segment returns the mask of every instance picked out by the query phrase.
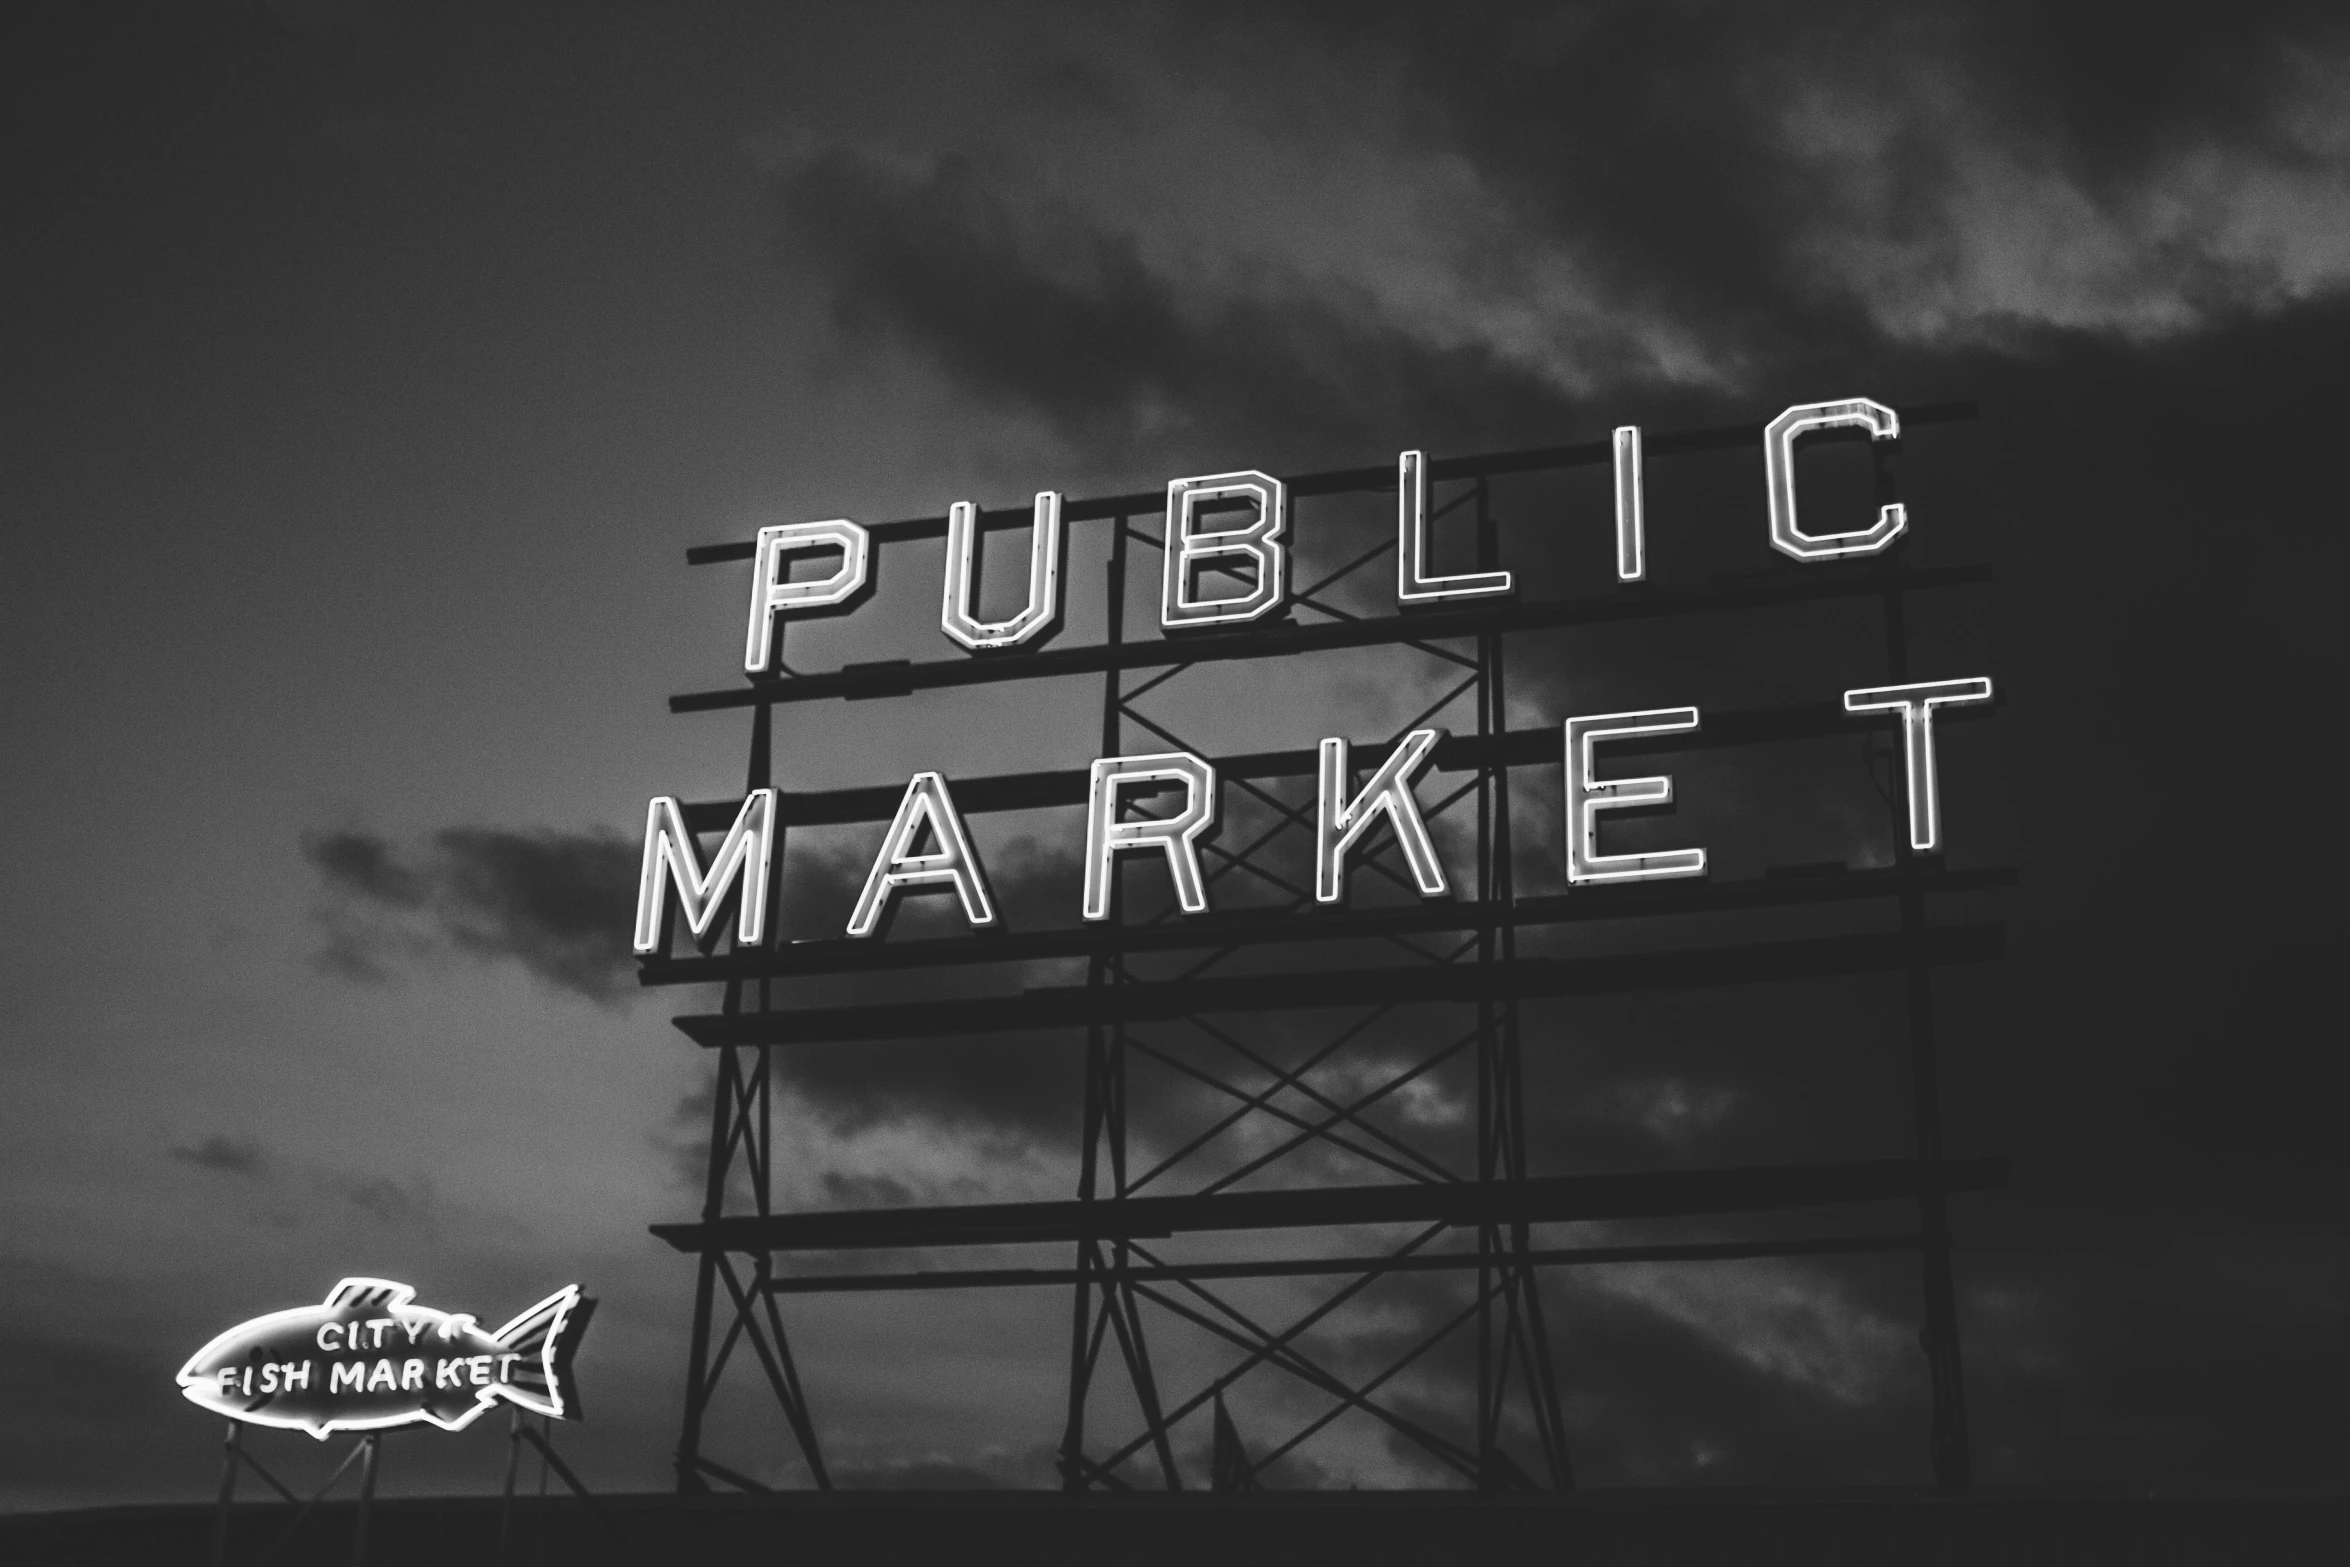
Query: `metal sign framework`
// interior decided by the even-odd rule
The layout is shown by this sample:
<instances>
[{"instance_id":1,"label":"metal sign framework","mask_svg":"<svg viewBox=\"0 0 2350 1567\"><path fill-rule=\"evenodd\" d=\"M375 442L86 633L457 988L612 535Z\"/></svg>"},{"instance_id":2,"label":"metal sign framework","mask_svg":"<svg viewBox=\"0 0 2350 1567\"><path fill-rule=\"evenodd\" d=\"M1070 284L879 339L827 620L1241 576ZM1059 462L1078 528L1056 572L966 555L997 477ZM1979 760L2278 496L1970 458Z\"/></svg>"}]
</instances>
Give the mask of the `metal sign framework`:
<instances>
[{"instance_id":1,"label":"metal sign framework","mask_svg":"<svg viewBox=\"0 0 2350 1567\"><path fill-rule=\"evenodd\" d=\"M1860 598L1882 605L1886 679L1910 679L1909 594L1987 581L1988 567L1905 568L1893 560L1817 565L1695 590L1635 584L1591 596L1363 617L1329 601L1336 584L1385 560L1392 537L1290 595L1293 616L1215 635L1132 639L1124 623L1130 562L1161 542L1136 521L1165 511L1161 494L1068 502L1066 520L1109 522L1106 637L1099 645L754 677L740 687L673 697L671 711L752 710L748 790L773 785L775 709L800 702L1098 674L1101 755L1194 746L1139 704L1185 672L1210 664L1382 644L1416 650L1456 676L1417 724L1467 708L1434 760L1445 779L1422 810L1474 842L1473 886L1451 901L1316 911L1293 850L1314 832L1311 749L1216 758L1233 812L1208 877L1269 889L1274 905L1178 919L1124 896L1107 924L937 939L793 942L642 961L645 985L723 982L722 1010L676 1023L717 1058L703 1216L653 1232L699 1261L678 1469L680 1489L769 1487L704 1451L705 1414L730 1364L755 1359L818 1489L832 1484L778 1301L807 1293L1020 1287L1069 1289L1072 1305L1060 1472L1068 1490L1187 1486L1176 1428L1210 1431L1210 1488L1253 1489L1274 1462L1353 1411L1481 1490L1575 1483L1537 1270L1562 1265L1913 1251L1920 1257L1934 1475L1946 1486L1972 1478L1946 1210L1949 1194L2003 1184L2000 1160L1945 1160L1936 1070L1934 968L1999 956L2002 926L1929 922L1927 899L2010 884L2011 870L1954 870L1895 841L1891 867L1823 876L1580 888L1568 896L1519 896L1512 877L1511 771L1558 764L1557 730L1506 727L1506 643L1513 632ZM1888 1161L1548 1177L1529 1172L1519 1012L1525 1000L1868 973L1904 975L1915 1157ZM772 1053L799 1043L1079 1029L1084 1030L1083 1162L1069 1201L781 1213L772 1206ZM1875 931L1581 958L1522 955L1520 933L1562 923L1860 902L1897 916ZM1892 1200L1915 1202L1915 1229L1707 1243L1543 1249L1531 1227L1557 1221L1755 1213ZM1378 1281L1431 1272L1475 1276L1452 1315L1388 1366L1347 1370L1313 1343ZM1086 983L968 999L786 1005L796 979L1083 958ZM1608 442L1432 462L1430 477L1459 486L1441 509L1474 527L1480 568L1499 564L1493 480L1611 461ZM807 1273L778 1268L780 1256L1041 1242L1073 1247L1068 1267ZM1164 1254L1172 1237L1363 1225L1408 1226L1401 1243L1356 1255L1184 1262ZM1222 1119L1145 1169L1129 1131L1135 1073L1164 1069L1230 1102ZM1856 733L1832 701L1707 714L1703 732L1619 745L1624 757ZM1474 1168L1461 1169L1378 1107L1464 1057L1474 1067ZM1329 1401L1305 1426L1249 1452L1224 1404L1228 1388L1260 1367L1282 1371ZM1474 1390L1448 1422L1394 1396L1398 1374L1462 1332L1474 1333ZM1452 1027L1419 1027L1415 1056L1377 1081L1335 1086L1326 1069L1400 1008L1450 1012ZM1083 803L1087 774L1077 769L957 780L954 799L965 814ZM780 794L777 827L889 821L900 796L898 786ZM1204 1387L1167 1389L1150 1346L1167 1318L1223 1341L1235 1358ZM1327 1279L1330 1293L1293 1321L1269 1322L1232 1299L1231 1283L1269 1277ZM1379 1183L1234 1190L1304 1151L1351 1158ZM1371 965L1242 972L1286 944L1345 942L1383 955ZM1382 466L1292 479L1296 499L1394 491L1395 470ZM1651 456L1762 445L1761 425L1651 437ZM1291 1065L1247 1036L1243 1019L1274 1017L1323 1041ZM1270 1123L1280 1136L1240 1164L1206 1177L1209 1152ZM1104 1378L1122 1378L1139 1428L1102 1430ZM872 527L877 548L945 536L944 518ZM723 831L732 802L688 807L692 831ZM1973 416L1972 404L1903 409L1909 425ZM1391 838L1356 867L1400 884ZM750 559L749 544L689 550L693 564ZM1025 526L1026 511L984 514L983 530ZM1393 742L1356 748L1356 766L1375 767Z\"/></svg>"}]
</instances>

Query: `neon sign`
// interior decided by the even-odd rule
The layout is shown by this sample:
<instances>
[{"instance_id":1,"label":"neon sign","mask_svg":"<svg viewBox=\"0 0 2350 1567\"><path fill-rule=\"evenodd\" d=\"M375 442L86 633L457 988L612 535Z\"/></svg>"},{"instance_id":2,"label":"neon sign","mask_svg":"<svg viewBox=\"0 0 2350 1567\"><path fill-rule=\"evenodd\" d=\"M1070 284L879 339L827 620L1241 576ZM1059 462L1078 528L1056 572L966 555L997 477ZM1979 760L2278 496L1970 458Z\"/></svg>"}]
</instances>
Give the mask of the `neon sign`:
<instances>
[{"instance_id":1,"label":"neon sign","mask_svg":"<svg viewBox=\"0 0 2350 1567\"><path fill-rule=\"evenodd\" d=\"M498 1401L553 1418L577 1419L579 1404L570 1364L593 1307L573 1284L540 1301L495 1330L483 1330L474 1317L416 1305L412 1286L387 1280L354 1276L340 1281L320 1304L274 1312L249 1320L216 1337L191 1357L176 1377L187 1399L210 1411L249 1424L306 1431L323 1442L334 1431L375 1431L418 1424L460 1431Z\"/></svg>"},{"instance_id":2,"label":"neon sign","mask_svg":"<svg viewBox=\"0 0 2350 1567\"><path fill-rule=\"evenodd\" d=\"M1281 480L1251 469L1169 482L1159 624L1170 635L1239 628L1273 614L1287 602L1289 495ZM1211 907L1198 844L1218 821L1218 771L1208 758L1177 751L1093 760L1087 795L1080 912L1088 923L1112 918L1112 863L1121 852L1163 853L1181 913L1198 916ZM706 866L674 796L649 802L634 932L636 954L664 951L671 888L693 938L707 941L728 895L738 898L738 945L764 941L778 820L775 790L752 790ZM1708 875L1703 845L1631 854L1601 853L1599 819L1610 810L1670 805L1675 793L1669 776L1600 778L1598 744L1699 730L1701 712L1689 706L1565 717L1563 724L1564 879L1569 889ZM1412 791L1440 741L1436 730L1415 730L1392 749L1358 791L1345 736L1319 739L1314 902L1343 903L1348 850L1381 818L1392 831L1421 897L1447 897L1450 883ZM916 772L875 856L845 933L858 939L880 934L900 893L951 889L973 929L999 924L987 879L943 773ZM779 618L846 611L871 587L870 534L849 519L762 527L756 541L745 669L755 676L770 670ZM1799 521L1794 457L1798 438L1815 431L1856 428L1878 443L1899 438L1899 414L1868 398L1792 405L1763 428L1764 473L1770 546L1801 564L1846 561L1887 551L1910 527L1902 504L1882 504L1870 526L1849 532L1811 533ZM1035 495L1026 601L1010 620L980 621L974 604L978 509L966 500L949 507L940 627L970 656L1020 656L1061 620L1062 495L1050 490ZM1943 707L1991 702L1991 680L1976 676L1845 691L1841 706L1856 718L1892 715L1901 719L1909 849L1940 853L1944 836L1933 717ZM1513 596L1517 583L1506 569L1440 576L1431 570L1429 459L1410 449L1397 456L1397 606L1407 612ZM1612 431L1614 564L1619 582L1640 583L1648 576L1642 432L1629 424ZM1125 790L1178 790L1181 806L1160 816L1122 817ZM788 577L787 555L837 549L840 563L825 577L795 582ZM1212 595L1200 580L1210 569L1242 580L1241 589Z\"/></svg>"}]
</instances>

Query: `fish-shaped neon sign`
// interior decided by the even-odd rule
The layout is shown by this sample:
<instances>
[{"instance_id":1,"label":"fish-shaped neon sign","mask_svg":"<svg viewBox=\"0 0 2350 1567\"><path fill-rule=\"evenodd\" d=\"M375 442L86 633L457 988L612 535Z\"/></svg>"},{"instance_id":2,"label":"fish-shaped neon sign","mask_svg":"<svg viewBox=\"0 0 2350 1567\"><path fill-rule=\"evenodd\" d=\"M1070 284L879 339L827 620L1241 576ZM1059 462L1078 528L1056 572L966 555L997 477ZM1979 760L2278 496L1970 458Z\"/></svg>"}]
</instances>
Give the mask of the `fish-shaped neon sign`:
<instances>
[{"instance_id":1,"label":"fish-shaped neon sign","mask_svg":"<svg viewBox=\"0 0 2350 1567\"><path fill-rule=\"evenodd\" d=\"M250 1424L305 1430L322 1441L333 1431L373 1431L414 1424L461 1430L498 1401L553 1418L577 1419L581 1409L570 1363L595 1303L569 1285L490 1332L472 1317L414 1304L415 1289L392 1280L358 1277L342 1279L321 1303L262 1315L226 1331L201 1348L177 1374L185 1396L207 1410Z\"/></svg>"}]
</instances>

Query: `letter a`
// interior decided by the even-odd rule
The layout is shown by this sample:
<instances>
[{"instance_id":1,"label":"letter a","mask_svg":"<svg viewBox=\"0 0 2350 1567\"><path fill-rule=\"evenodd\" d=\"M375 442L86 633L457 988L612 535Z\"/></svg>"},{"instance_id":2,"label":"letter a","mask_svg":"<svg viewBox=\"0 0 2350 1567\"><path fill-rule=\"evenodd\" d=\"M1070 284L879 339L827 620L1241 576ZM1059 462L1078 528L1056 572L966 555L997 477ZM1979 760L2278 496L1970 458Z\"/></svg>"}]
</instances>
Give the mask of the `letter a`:
<instances>
[{"instance_id":1,"label":"letter a","mask_svg":"<svg viewBox=\"0 0 2350 1567\"><path fill-rule=\"evenodd\" d=\"M1445 897L1450 889L1412 792L1411 783L1426 769L1439 738L1437 730L1414 730L1401 740L1359 793L1350 802L1345 795L1351 779L1348 741L1334 736L1320 742L1315 897L1320 904L1336 904L1343 898L1347 852L1383 812L1387 817L1420 894L1425 898Z\"/></svg>"},{"instance_id":2,"label":"letter a","mask_svg":"<svg viewBox=\"0 0 2350 1567\"><path fill-rule=\"evenodd\" d=\"M984 873L941 774L927 771L912 776L849 921L846 934L859 938L873 936L894 892L899 889L950 886L959 898L967 921L974 927L991 928L997 923ZM913 853L926 824L936 846L932 853Z\"/></svg>"}]
</instances>

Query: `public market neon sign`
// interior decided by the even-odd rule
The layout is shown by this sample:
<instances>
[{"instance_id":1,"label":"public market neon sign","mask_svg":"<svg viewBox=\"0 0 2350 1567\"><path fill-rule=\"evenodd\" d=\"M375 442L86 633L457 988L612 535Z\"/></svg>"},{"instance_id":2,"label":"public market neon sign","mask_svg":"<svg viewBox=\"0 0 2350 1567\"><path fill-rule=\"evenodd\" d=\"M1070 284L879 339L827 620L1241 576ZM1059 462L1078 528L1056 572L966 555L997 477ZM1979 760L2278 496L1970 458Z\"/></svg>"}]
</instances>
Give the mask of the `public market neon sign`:
<instances>
[{"instance_id":1,"label":"public market neon sign","mask_svg":"<svg viewBox=\"0 0 2350 1567\"><path fill-rule=\"evenodd\" d=\"M1169 482L1159 624L1169 634L1242 626L1276 612L1286 600L1288 495L1278 478L1246 470ZM1080 906L1085 921L1110 919L1112 867L1119 854L1163 855L1181 912L1197 916L1211 907L1196 845L1215 825L1220 796L1215 765L1189 751L1099 758L1090 765ZM674 796L654 797L647 808L633 944L640 956L660 952L671 899L696 941L710 937L730 892L736 900L738 945L764 942L777 819L776 790L752 790L706 865ZM1565 876L1570 888L1705 876L1708 862L1703 846L1613 855L1598 850L1602 813L1671 803L1671 777L1600 778L1598 747L1606 742L1698 731L1699 709L1678 707L1568 717L1563 721ZM1435 729L1406 734L1358 790L1345 737L1321 738L1317 779L1315 902L1343 902L1348 854L1375 822L1385 819L1422 898L1447 897L1450 885L1412 789L1440 738ZM907 890L951 889L973 929L997 925L996 902L943 773L923 770L908 783L845 928L853 939L878 935L893 899ZM842 518L763 527L757 536L744 668L752 676L771 671L779 620L852 609L871 585L871 538L861 524ZM1897 412L1861 397L1789 407L1764 427L1765 482L1771 547L1800 562L1840 561L1882 553L1908 530L1905 507L1883 504L1869 527L1841 533L1808 532L1800 518L1793 457L1798 437L1815 431L1854 427L1883 442L1900 436ZM944 635L975 656L1019 652L1061 618L1062 495L1046 490L1034 498L1026 601L1010 619L982 623L974 613L977 510L969 501L950 506L940 625ZM1941 709L1990 702L1992 681L1980 676L1845 690L1846 712L1900 721L1909 848L1935 854L1944 844L1934 726ZM1506 569L1440 576L1430 567L1428 459L1415 449L1398 456L1397 603L1405 609L1509 596L1516 586ZM1641 430L1627 425L1612 433L1615 554L1619 581L1643 581L1647 558ZM1166 816L1120 819L1127 793L1173 785L1182 804ZM839 562L822 578L791 580L789 559L816 550L839 551ZM1245 581L1240 591L1210 595L1200 578L1213 565ZM1247 519L1237 525L1210 526L1235 510Z\"/></svg>"}]
</instances>

